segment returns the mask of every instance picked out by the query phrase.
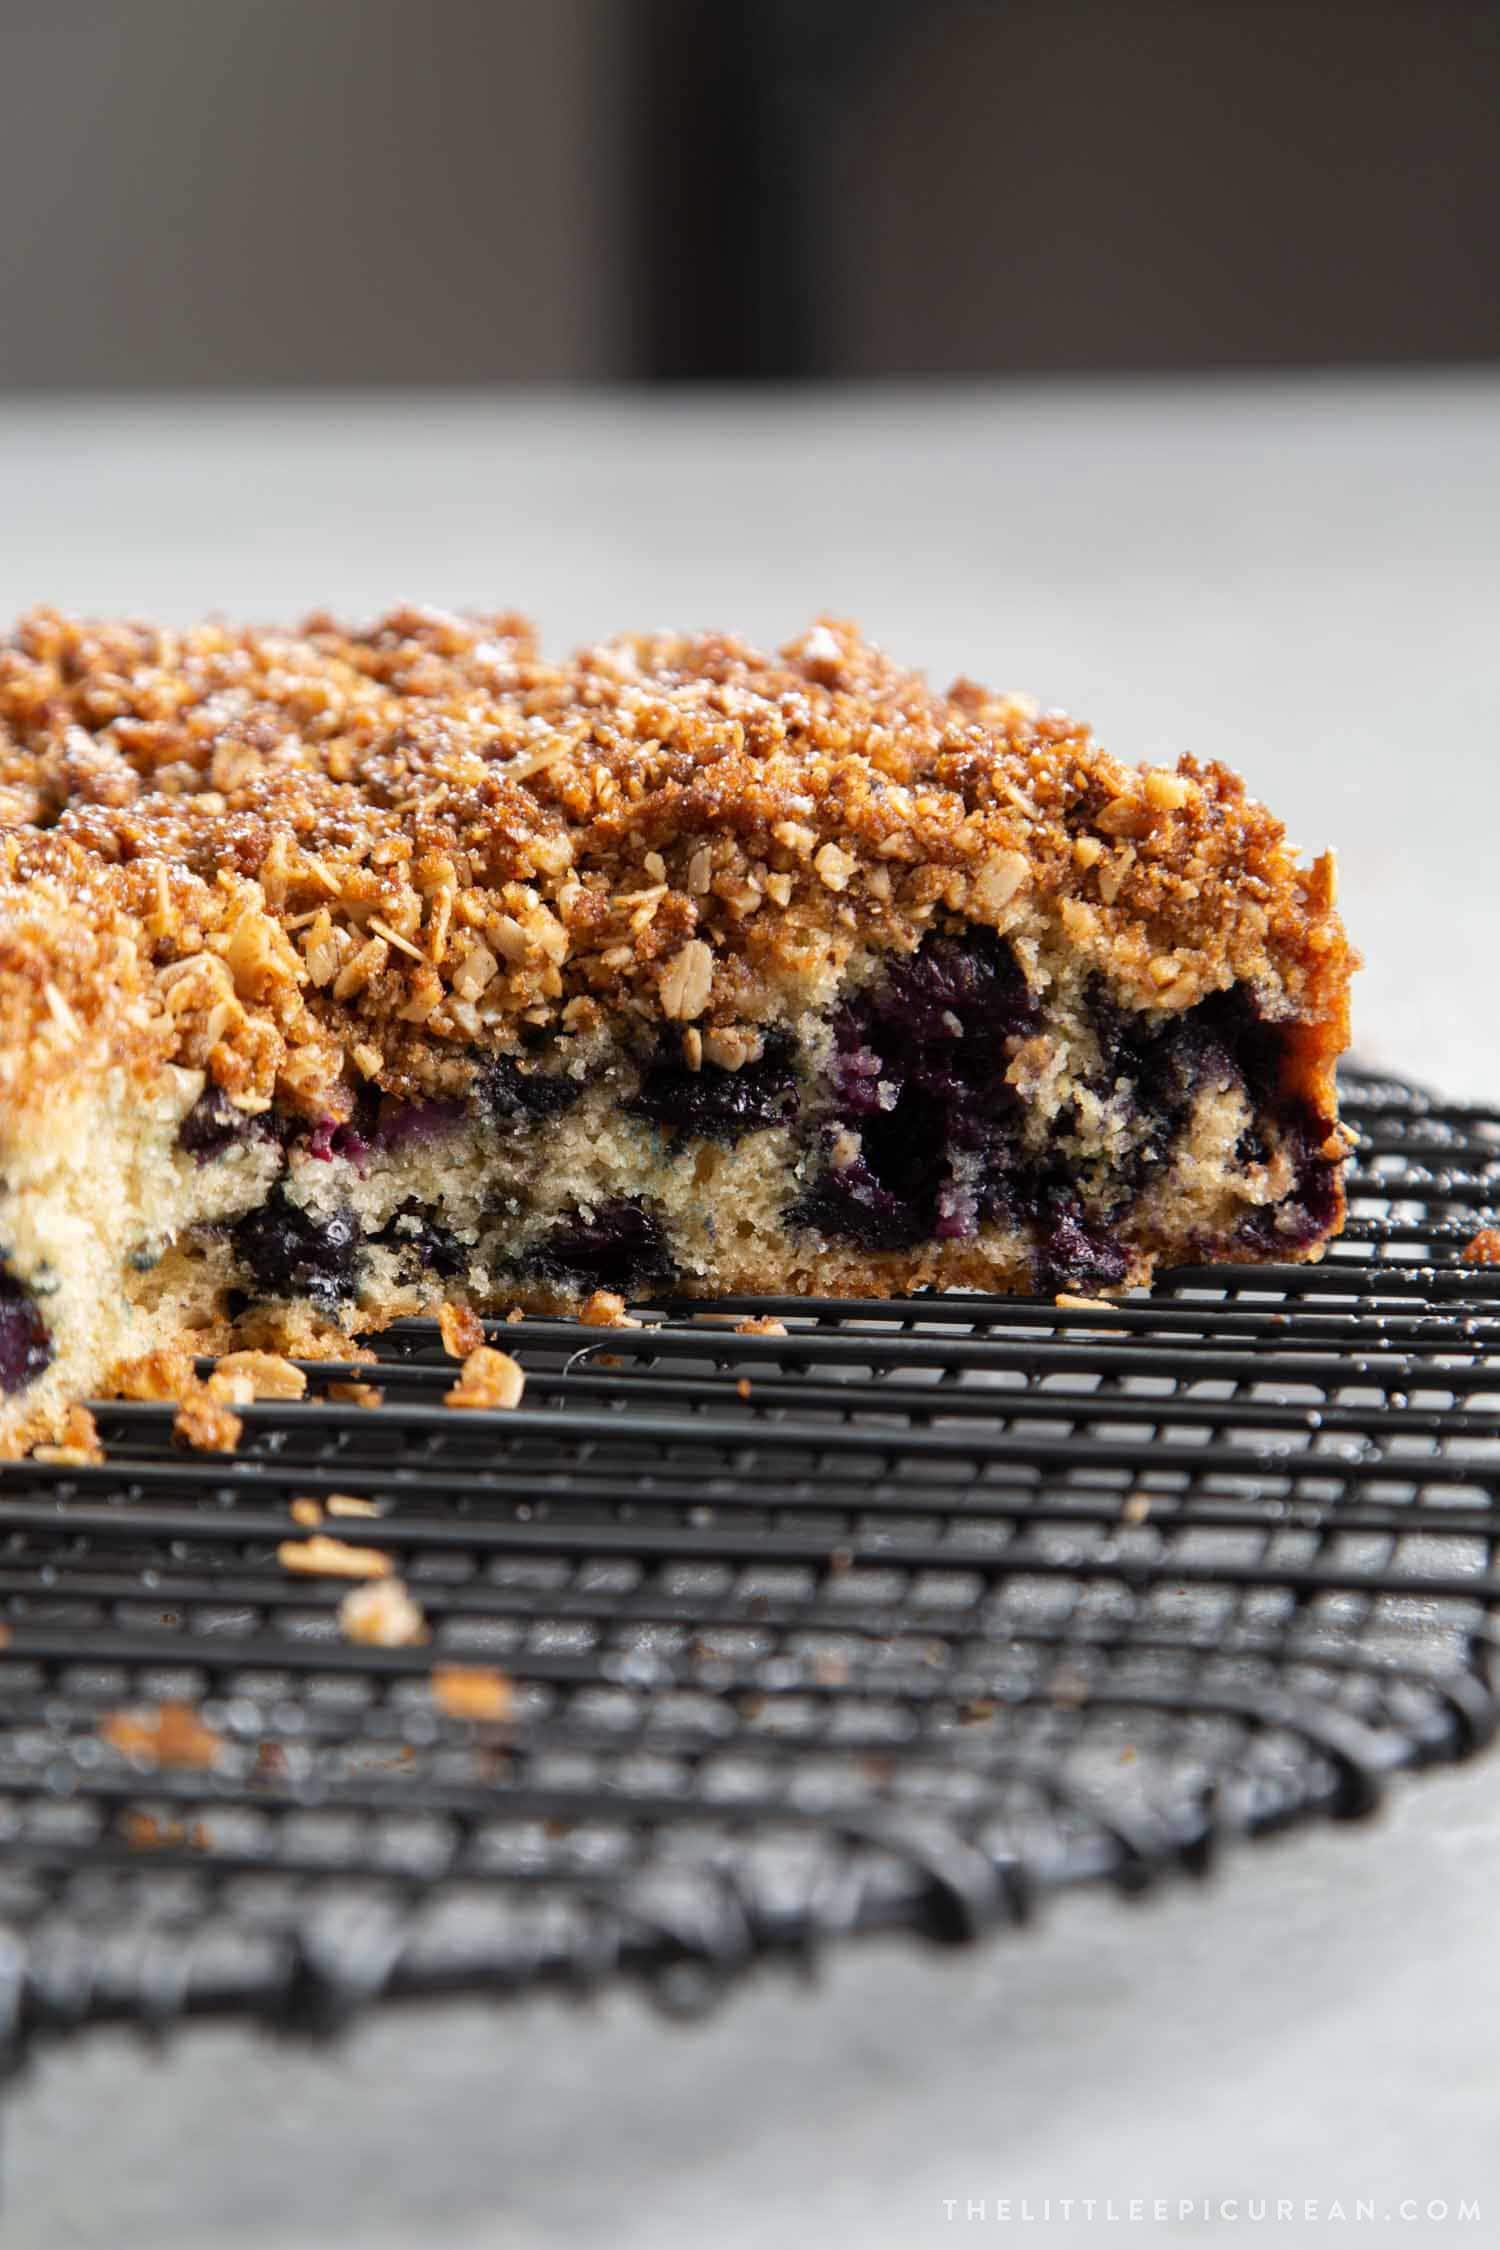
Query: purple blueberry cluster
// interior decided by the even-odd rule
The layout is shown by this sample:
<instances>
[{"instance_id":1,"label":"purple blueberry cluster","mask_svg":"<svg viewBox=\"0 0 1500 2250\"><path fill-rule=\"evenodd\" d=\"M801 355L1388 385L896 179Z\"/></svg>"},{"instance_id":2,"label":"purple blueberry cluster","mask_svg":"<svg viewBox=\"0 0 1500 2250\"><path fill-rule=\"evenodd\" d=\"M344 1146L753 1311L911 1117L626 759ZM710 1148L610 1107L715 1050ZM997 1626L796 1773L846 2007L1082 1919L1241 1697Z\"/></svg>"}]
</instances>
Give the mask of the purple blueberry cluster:
<instances>
[{"instance_id":1,"label":"purple blueberry cluster","mask_svg":"<svg viewBox=\"0 0 1500 2250\"><path fill-rule=\"evenodd\" d=\"M1005 1077L1008 1039L1036 1031L1041 1013L1009 946L987 931L974 931L964 938L934 938L839 1010L833 1024L834 1059L822 1137L831 1145L843 1130L860 1134L860 1154L840 1168L830 1164L796 1211L801 1221L875 1251L907 1248L929 1240L965 1239L989 1218L1029 1215L1046 1191L1021 1143L1022 1104Z\"/></svg>"}]
</instances>

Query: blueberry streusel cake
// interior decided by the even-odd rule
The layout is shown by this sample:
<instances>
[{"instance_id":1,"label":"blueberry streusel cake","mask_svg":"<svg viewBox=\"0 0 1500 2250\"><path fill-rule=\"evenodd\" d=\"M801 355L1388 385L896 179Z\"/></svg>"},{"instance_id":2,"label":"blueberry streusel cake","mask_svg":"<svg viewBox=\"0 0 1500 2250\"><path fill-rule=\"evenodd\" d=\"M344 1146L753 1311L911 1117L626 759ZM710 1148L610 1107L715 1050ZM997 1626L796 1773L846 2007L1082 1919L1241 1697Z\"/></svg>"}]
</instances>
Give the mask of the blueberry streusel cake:
<instances>
[{"instance_id":1,"label":"blueberry streusel cake","mask_svg":"<svg viewBox=\"0 0 1500 2250\"><path fill-rule=\"evenodd\" d=\"M1069 719L961 681L940 696L839 623L819 623L773 659L726 635L624 637L552 664L518 619L407 609L360 633L316 616L296 633L24 619L0 650L0 1442L11 1451L55 1429L70 1400L131 1382L153 1354L249 1344L314 1351L436 1302L567 1309L592 1292L1111 1290L1147 1279L1156 1260L1308 1258L1341 1223L1343 1146L1333 1099L1352 959L1335 907L1332 859L1299 868L1279 824L1216 765L1141 772L1115 762Z\"/></svg>"}]
</instances>

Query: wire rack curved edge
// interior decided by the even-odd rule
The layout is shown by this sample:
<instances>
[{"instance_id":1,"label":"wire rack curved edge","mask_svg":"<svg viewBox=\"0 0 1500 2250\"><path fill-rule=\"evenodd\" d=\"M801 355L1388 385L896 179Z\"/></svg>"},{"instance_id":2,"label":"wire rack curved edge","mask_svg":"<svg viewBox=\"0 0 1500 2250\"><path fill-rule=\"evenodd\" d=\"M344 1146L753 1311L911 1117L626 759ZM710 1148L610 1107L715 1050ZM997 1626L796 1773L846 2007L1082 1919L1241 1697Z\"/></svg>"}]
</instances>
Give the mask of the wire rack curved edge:
<instances>
[{"instance_id":1,"label":"wire rack curved edge","mask_svg":"<svg viewBox=\"0 0 1500 2250\"><path fill-rule=\"evenodd\" d=\"M1360 1136L1347 1234L1317 1268L1184 1270L1111 1310L949 1296L890 1304L758 1303L786 1332L741 1333L735 1308L664 1308L620 1332L536 1319L497 1332L529 1373L515 1414L453 1414L440 1401L453 1372L429 1323L396 1329L358 1366L314 1366L308 1401L252 1408L235 1457L174 1453L163 1409L101 1406L105 1465L0 1470L0 2057L17 2064L35 2036L115 2021L156 2032L189 2015L244 2015L286 2029L330 2031L375 2000L592 1985L630 1975L673 2011L700 2010L756 1960L883 1928L957 1941L1026 1918L1045 1891L1090 1880L1139 1891L1173 1870L1204 1871L1220 1841L1369 1812L1401 1769L1469 1756L1495 1729L1492 1636L1500 1479L1500 1274L1460 1259L1500 1192L1500 1115L1356 1072L1345 1099ZM388 1552L430 1621L427 1647L368 1648L340 1638L337 1585L280 1570L291 1498L370 1497L386 1512L341 1530ZM195 1705L224 1746L211 1772L152 1767L100 1736L107 1713L178 1700ZM494 1665L513 1685L504 1721L454 1719L432 1697L434 1662ZM385 1391L374 1411L324 1391L361 1374Z\"/></svg>"}]
</instances>

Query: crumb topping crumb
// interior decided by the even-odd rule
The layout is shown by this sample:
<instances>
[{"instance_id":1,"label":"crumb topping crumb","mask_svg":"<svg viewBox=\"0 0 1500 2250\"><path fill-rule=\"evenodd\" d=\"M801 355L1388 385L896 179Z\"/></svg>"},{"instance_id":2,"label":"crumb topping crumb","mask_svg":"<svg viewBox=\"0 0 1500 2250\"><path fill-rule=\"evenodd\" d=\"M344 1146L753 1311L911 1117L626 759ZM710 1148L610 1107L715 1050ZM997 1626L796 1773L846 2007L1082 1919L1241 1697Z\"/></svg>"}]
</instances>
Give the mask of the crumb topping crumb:
<instances>
[{"instance_id":1,"label":"crumb topping crumb","mask_svg":"<svg viewBox=\"0 0 1500 2250\"><path fill-rule=\"evenodd\" d=\"M642 1322L628 1312L625 1301L618 1293L604 1289L597 1289L580 1306L578 1318L582 1325L622 1329L634 1329L643 1326Z\"/></svg>"},{"instance_id":2,"label":"crumb topping crumb","mask_svg":"<svg viewBox=\"0 0 1500 2250\"><path fill-rule=\"evenodd\" d=\"M343 1597L337 1613L342 1637L356 1643L390 1648L420 1644L427 1639L426 1619L400 1579L389 1578L357 1586Z\"/></svg>"},{"instance_id":3,"label":"crumb topping crumb","mask_svg":"<svg viewBox=\"0 0 1500 2250\"><path fill-rule=\"evenodd\" d=\"M482 1321L472 1309L463 1305L444 1303L437 1312L438 1324L444 1349L450 1357L463 1360L483 1346L485 1333Z\"/></svg>"},{"instance_id":4,"label":"crumb topping crumb","mask_svg":"<svg viewBox=\"0 0 1500 2250\"><path fill-rule=\"evenodd\" d=\"M364 1579L386 1578L393 1574L394 1566L391 1557L382 1550L352 1545L330 1535L316 1533L304 1541L282 1541L277 1548L277 1559L282 1568L294 1574Z\"/></svg>"},{"instance_id":5,"label":"crumb topping crumb","mask_svg":"<svg viewBox=\"0 0 1500 2250\"><path fill-rule=\"evenodd\" d=\"M444 1395L444 1403L452 1409L509 1409L518 1406L523 1395L525 1379L522 1367L509 1355L483 1345L467 1353L458 1380Z\"/></svg>"},{"instance_id":6,"label":"crumb topping crumb","mask_svg":"<svg viewBox=\"0 0 1500 2250\"><path fill-rule=\"evenodd\" d=\"M100 1722L99 1735L121 1754L155 1766L200 1769L216 1765L223 1747L221 1737L203 1723L193 1706L176 1700L145 1710L111 1712Z\"/></svg>"},{"instance_id":7,"label":"crumb topping crumb","mask_svg":"<svg viewBox=\"0 0 1500 2250\"><path fill-rule=\"evenodd\" d=\"M459 1719L496 1722L508 1719L513 1713L515 1695L512 1681L496 1668L478 1665L447 1664L434 1667L430 1682L433 1699L448 1716Z\"/></svg>"},{"instance_id":8,"label":"crumb topping crumb","mask_svg":"<svg viewBox=\"0 0 1500 2250\"><path fill-rule=\"evenodd\" d=\"M236 1450L243 1432L243 1422L230 1406L213 1396L208 1386L204 1385L180 1400L173 1424L173 1435L195 1450L229 1452Z\"/></svg>"}]
</instances>

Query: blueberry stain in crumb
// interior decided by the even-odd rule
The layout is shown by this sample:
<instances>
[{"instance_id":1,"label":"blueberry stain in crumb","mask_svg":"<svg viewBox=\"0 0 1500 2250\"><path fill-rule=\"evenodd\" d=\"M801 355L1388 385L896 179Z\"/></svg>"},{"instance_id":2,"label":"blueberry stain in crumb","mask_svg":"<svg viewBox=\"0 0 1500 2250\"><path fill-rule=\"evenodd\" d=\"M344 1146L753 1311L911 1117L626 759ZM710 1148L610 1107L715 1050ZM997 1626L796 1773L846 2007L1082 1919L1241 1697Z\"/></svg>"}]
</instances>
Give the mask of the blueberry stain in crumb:
<instances>
[{"instance_id":1,"label":"blueberry stain in crumb","mask_svg":"<svg viewBox=\"0 0 1500 2250\"><path fill-rule=\"evenodd\" d=\"M475 1095L482 1113L494 1124L508 1128L536 1122L561 1114L576 1103L582 1092L581 1084L569 1076L549 1074L535 1068L527 1069L512 1057L491 1057L482 1064L475 1079Z\"/></svg>"},{"instance_id":2,"label":"blueberry stain in crumb","mask_svg":"<svg viewBox=\"0 0 1500 2250\"><path fill-rule=\"evenodd\" d=\"M527 1263L536 1274L568 1286L586 1284L628 1294L669 1281L676 1270L659 1220L637 1201L618 1198L561 1220L530 1253Z\"/></svg>"},{"instance_id":3,"label":"blueberry stain in crumb","mask_svg":"<svg viewBox=\"0 0 1500 2250\"><path fill-rule=\"evenodd\" d=\"M452 1229L416 1204L405 1205L374 1239L378 1245L403 1255L404 1261L417 1272L450 1279L465 1271L475 1252Z\"/></svg>"}]
</instances>

